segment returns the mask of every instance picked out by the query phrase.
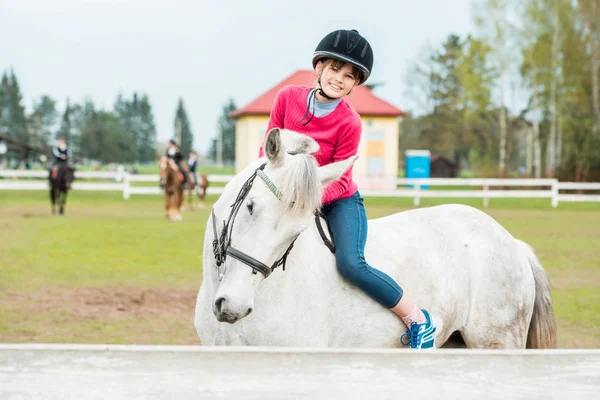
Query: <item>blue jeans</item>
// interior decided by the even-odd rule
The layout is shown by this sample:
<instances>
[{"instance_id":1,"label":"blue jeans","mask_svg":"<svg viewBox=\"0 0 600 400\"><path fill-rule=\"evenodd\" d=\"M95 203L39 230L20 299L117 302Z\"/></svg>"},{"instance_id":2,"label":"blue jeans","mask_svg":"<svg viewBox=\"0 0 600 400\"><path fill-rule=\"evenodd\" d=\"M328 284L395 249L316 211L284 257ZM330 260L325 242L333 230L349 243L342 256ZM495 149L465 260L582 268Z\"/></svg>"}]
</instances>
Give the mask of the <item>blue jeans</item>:
<instances>
[{"instance_id":1,"label":"blue jeans","mask_svg":"<svg viewBox=\"0 0 600 400\"><path fill-rule=\"evenodd\" d=\"M403 294L401 287L388 275L370 266L364 258L364 250L366 242L368 229L368 222L362 198L358 190L353 196L335 201L323 207L323 212L327 217L336 248L336 259L338 271L349 282L359 288L376 301L386 308L392 308L397 305Z\"/></svg>"}]
</instances>

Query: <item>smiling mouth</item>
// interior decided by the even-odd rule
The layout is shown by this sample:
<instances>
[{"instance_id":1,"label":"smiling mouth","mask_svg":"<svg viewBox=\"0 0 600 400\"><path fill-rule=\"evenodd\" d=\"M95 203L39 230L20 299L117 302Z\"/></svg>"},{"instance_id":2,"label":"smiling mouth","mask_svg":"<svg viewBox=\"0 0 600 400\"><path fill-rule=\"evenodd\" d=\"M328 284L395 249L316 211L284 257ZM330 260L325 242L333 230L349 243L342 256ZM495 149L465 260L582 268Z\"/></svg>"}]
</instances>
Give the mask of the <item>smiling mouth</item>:
<instances>
[{"instance_id":1,"label":"smiling mouth","mask_svg":"<svg viewBox=\"0 0 600 400\"><path fill-rule=\"evenodd\" d=\"M339 86L335 84L329 83L329 86L336 91L342 91L342 88Z\"/></svg>"}]
</instances>

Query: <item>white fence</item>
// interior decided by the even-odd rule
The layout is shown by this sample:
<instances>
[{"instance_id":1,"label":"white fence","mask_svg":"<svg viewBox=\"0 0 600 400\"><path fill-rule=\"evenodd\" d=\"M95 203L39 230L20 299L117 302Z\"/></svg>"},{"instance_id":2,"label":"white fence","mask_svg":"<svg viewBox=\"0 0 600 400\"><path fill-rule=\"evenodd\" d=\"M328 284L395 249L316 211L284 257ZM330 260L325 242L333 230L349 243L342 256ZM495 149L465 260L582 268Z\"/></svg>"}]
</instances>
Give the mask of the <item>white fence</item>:
<instances>
[{"instance_id":1,"label":"white fence","mask_svg":"<svg viewBox=\"0 0 600 400\"><path fill-rule=\"evenodd\" d=\"M480 179L442 178L410 179L398 178L397 183L400 187L396 190L361 190L361 194L366 197L400 197L413 198L413 205L419 206L421 198L483 198L483 206L487 208L490 198L549 198L552 206L557 207L560 202L600 202L600 194L589 194L583 193L573 194L560 192L568 190L573 191L600 191L600 183L559 182L555 179ZM144 194L160 194L164 192L158 187L159 175L142 175L113 172L76 172L76 180L73 185L73 190L119 191L123 193L123 198L128 199L131 195ZM48 190L47 180L47 171L5 170L0 170L0 178L13 178L11 179L0 179L0 190ZM473 190L423 190L429 186L466 186L476 188ZM211 175L207 177L210 182L227 182L232 179L233 175ZM222 194L223 187L208 186L207 194ZM153 182L156 186L135 186L134 182ZM86 179L111 180L114 182L81 182ZM509 186L517 189L507 190ZM29 178L23 180L18 178ZM402 187L409 185L413 187Z\"/></svg>"},{"instance_id":2,"label":"white fence","mask_svg":"<svg viewBox=\"0 0 600 400\"><path fill-rule=\"evenodd\" d=\"M200 346L183 346L0 344L0 398L13 399L172 399L328 399L398 399L412 397L423 399L512 399L600 399L600 350L465 350L335 349L302 349L247 347L243 348L220 348Z\"/></svg>"}]
</instances>

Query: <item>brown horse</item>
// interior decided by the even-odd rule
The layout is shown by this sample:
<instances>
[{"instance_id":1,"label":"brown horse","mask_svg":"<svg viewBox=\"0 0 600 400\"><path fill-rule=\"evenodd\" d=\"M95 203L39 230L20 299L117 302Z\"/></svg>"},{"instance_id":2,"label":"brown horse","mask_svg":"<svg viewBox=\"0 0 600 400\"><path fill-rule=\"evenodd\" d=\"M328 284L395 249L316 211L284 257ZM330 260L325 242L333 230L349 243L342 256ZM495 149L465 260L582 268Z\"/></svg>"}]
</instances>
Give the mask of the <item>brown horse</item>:
<instances>
[{"instance_id":1,"label":"brown horse","mask_svg":"<svg viewBox=\"0 0 600 400\"><path fill-rule=\"evenodd\" d=\"M160 173L160 186L164 189L165 197L165 209L167 218L172 221L182 221L181 208L184 198L184 188L182 185L183 178L175 162L164 155L159 161Z\"/></svg>"},{"instance_id":2,"label":"brown horse","mask_svg":"<svg viewBox=\"0 0 600 400\"><path fill-rule=\"evenodd\" d=\"M188 192L188 197L190 210L193 210L193 194L196 193L198 197L199 201L198 208L203 209L207 189L209 182L206 174L200 173L196 173L194 177L190 170L186 170L188 177L185 187Z\"/></svg>"}]
</instances>

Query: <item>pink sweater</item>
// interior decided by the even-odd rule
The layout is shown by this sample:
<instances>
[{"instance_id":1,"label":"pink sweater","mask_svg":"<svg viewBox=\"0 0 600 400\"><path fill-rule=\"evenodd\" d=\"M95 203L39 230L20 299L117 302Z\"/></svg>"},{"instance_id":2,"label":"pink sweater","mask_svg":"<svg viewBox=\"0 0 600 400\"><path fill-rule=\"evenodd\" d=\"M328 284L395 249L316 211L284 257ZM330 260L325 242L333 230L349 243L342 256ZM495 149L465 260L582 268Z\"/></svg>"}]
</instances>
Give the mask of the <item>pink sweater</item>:
<instances>
[{"instance_id":1,"label":"pink sweater","mask_svg":"<svg viewBox=\"0 0 600 400\"><path fill-rule=\"evenodd\" d=\"M306 126L301 125L310 117L310 113L304 121L300 122L303 118L307 108L307 98L310 91L310 87L292 85L283 88L279 91L272 109L267 131L275 127L292 130L307 135L316 140L320 147L319 151L313 155L320 166L343 160L357 154L362 128L360 117L343 99L332 112L322 118L314 117ZM352 167L338 179L325 187L322 199L324 205L343 198L351 197L357 190L357 186L352 177ZM264 156L262 145L259 152L260 157Z\"/></svg>"}]
</instances>

